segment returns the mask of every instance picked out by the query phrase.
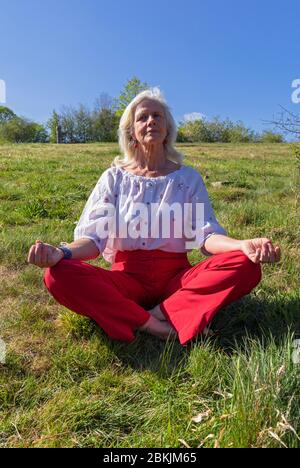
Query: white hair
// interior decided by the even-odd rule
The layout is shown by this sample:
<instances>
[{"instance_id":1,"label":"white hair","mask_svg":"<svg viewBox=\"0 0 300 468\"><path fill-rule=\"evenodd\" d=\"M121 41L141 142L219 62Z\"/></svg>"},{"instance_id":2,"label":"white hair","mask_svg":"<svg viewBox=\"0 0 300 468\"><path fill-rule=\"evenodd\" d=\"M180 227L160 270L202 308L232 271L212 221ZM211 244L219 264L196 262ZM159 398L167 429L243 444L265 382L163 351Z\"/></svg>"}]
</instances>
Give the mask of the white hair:
<instances>
[{"instance_id":1,"label":"white hair","mask_svg":"<svg viewBox=\"0 0 300 468\"><path fill-rule=\"evenodd\" d=\"M132 135L134 127L134 119L136 107L145 99L148 99L159 102L163 106L166 118L167 134L166 138L164 142L165 155L167 159L177 163L182 163L184 156L174 148L177 136L177 127L163 94L161 90L157 87L152 87L141 92L129 103L124 111L120 120L118 132L119 147L124 157L117 156L113 161L112 166L126 166L136 159L136 154L135 141Z\"/></svg>"}]
</instances>

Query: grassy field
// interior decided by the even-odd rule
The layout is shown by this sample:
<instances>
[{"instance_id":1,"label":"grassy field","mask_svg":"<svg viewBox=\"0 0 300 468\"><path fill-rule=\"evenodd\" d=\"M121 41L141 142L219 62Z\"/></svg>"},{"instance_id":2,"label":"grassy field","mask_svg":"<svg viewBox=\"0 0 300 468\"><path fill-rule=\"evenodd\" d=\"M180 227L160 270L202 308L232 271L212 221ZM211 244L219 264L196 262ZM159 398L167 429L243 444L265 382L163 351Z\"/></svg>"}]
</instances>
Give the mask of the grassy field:
<instances>
[{"instance_id":1,"label":"grassy field","mask_svg":"<svg viewBox=\"0 0 300 468\"><path fill-rule=\"evenodd\" d=\"M55 245L62 241L70 242L73 238L73 230L88 196L103 170L107 168L118 151L117 144L91 144L87 145L0 145L0 336L7 345L6 365L0 365L0 447L300 447L300 365L292 362L293 340L300 337L300 296L299 207L295 202L297 188L295 159L288 145L233 145L210 144L177 146L186 156L185 163L197 169L204 178L217 218L231 236L238 239L266 236L282 247L282 257L279 263L262 265L263 279L251 294L221 310L213 321L214 338L200 338L186 347L143 334L132 344L111 341L86 318L78 316L56 303L43 286L43 270L25 262L29 248L37 238ZM193 264L205 259L200 252L194 250L188 257ZM107 268L108 264L101 258L89 262Z\"/></svg>"}]
</instances>

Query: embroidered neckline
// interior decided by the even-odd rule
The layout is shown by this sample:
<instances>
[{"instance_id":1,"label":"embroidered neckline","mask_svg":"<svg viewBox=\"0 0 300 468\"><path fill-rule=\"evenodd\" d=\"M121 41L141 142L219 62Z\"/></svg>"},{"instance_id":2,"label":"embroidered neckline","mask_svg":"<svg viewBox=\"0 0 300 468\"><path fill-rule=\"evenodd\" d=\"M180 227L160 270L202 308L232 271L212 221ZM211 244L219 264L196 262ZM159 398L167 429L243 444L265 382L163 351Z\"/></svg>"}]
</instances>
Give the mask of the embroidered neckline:
<instances>
[{"instance_id":1,"label":"embroidered neckline","mask_svg":"<svg viewBox=\"0 0 300 468\"><path fill-rule=\"evenodd\" d=\"M175 174L176 176L176 173L180 173L186 166L182 165L177 169L167 174L162 176L152 177L145 176L139 175L134 174L127 171L122 167L119 167L123 174L131 177L145 180L149 180L153 181L154 180L158 180L165 179L171 177Z\"/></svg>"}]
</instances>

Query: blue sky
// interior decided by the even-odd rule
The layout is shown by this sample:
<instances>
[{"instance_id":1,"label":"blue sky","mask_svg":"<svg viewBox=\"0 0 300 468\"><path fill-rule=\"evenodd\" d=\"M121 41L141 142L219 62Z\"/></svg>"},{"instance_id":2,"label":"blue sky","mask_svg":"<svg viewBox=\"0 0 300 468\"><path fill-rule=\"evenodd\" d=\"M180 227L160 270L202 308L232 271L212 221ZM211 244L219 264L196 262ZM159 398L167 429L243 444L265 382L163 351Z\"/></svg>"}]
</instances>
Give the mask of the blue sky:
<instances>
[{"instance_id":1,"label":"blue sky","mask_svg":"<svg viewBox=\"0 0 300 468\"><path fill-rule=\"evenodd\" d=\"M267 128L262 121L278 113L280 104L296 113L300 113L300 104L294 104L291 99L293 80L300 79L300 43L299 36L300 2L296 1L188 0L183 1L155 0L109 0L50 0L0 0L0 78L6 82L6 105L19 114L43 122L47 120L54 108L60 110L63 105L76 105L80 102L92 107L96 98L104 91L113 97L119 94L127 80L135 75L152 86L158 85L163 91L177 122L186 114L201 113L210 118L217 115L241 121L258 131Z\"/></svg>"}]
</instances>

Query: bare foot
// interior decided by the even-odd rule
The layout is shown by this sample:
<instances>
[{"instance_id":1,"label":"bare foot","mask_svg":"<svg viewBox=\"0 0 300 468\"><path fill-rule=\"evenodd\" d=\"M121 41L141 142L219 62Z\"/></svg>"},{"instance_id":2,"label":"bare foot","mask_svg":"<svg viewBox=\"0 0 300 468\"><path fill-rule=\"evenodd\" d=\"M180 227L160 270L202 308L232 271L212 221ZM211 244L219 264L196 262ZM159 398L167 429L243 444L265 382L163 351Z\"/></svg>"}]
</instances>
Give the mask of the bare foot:
<instances>
[{"instance_id":1,"label":"bare foot","mask_svg":"<svg viewBox=\"0 0 300 468\"><path fill-rule=\"evenodd\" d=\"M166 321L166 318L162 312L160 308L159 304L155 306L155 307L148 311L152 316L161 321Z\"/></svg>"},{"instance_id":2,"label":"bare foot","mask_svg":"<svg viewBox=\"0 0 300 468\"><path fill-rule=\"evenodd\" d=\"M147 322L141 327L138 329L140 330L158 337L162 339L162 340L166 340L170 337L177 337L177 333L171 325L165 320L163 321L159 320L153 316L151 316Z\"/></svg>"}]
</instances>

